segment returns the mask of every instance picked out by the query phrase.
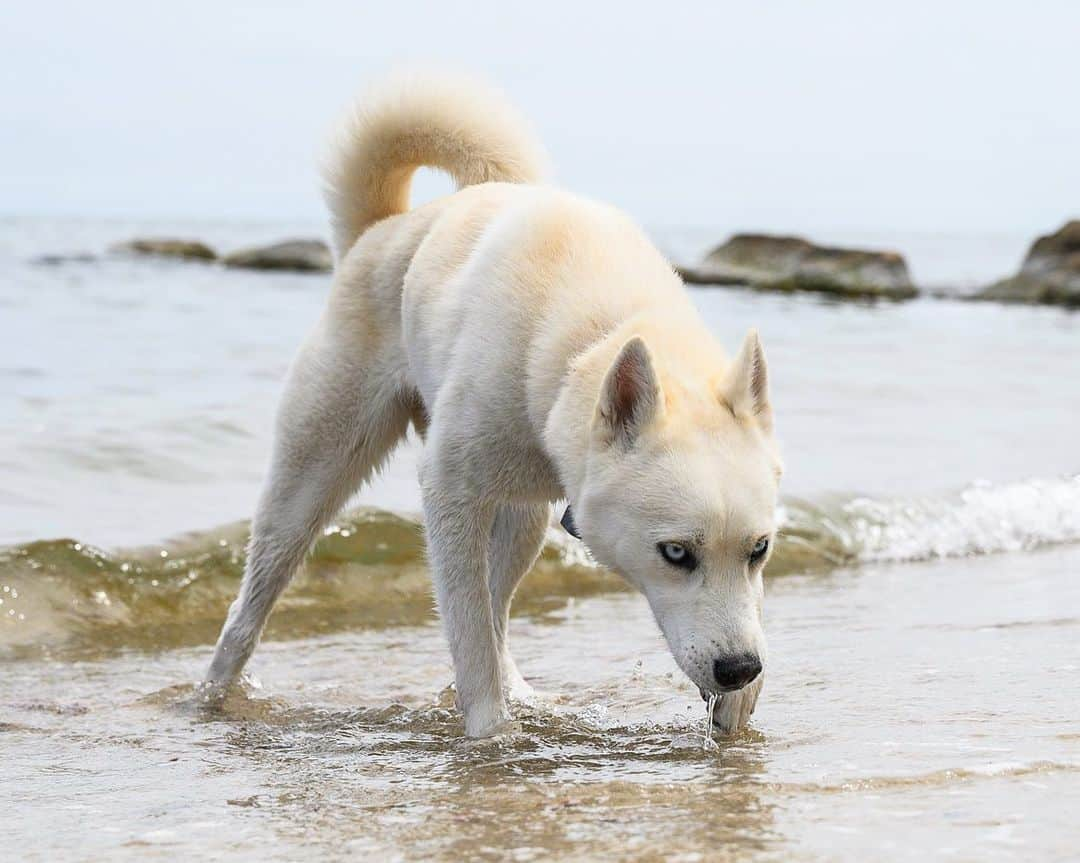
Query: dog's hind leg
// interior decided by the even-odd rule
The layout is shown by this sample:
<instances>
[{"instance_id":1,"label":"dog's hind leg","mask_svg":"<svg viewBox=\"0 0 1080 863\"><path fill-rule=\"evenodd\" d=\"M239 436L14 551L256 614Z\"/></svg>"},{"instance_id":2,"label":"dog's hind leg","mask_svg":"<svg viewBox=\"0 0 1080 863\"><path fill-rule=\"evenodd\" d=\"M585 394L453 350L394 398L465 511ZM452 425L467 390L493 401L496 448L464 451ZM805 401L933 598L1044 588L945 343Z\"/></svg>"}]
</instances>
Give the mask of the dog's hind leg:
<instances>
[{"instance_id":1,"label":"dog's hind leg","mask_svg":"<svg viewBox=\"0 0 1080 863\"><path fill-rule=\"evenodd\" d=\"M542 547L550 515L549 507L545 504L507 505L498 508L492 529L489 553L489 586L496 639L505 691L513 699L526 699L534 694L532 687L524 680L509 650L509 614L512 597L517 586L534 564Z\"/></svg>"},{"instance_id":2,"label":"dog's hind leg","mask_svg":"<svg viewBox=\"0 0 1080 863\"><path fill-rule=\"evenodd\" d=\"M245 572L239 594L230 608L205 681L216 690L235 680L254 649L275 602L301 564L313 541L355 490L376 471L405 434L416 399L402 387L400 376L376 363L370 365L332 339L318 336L305 347L291 371L279 411L271 468L253 522Z\"/></svg>"}]
</instances>

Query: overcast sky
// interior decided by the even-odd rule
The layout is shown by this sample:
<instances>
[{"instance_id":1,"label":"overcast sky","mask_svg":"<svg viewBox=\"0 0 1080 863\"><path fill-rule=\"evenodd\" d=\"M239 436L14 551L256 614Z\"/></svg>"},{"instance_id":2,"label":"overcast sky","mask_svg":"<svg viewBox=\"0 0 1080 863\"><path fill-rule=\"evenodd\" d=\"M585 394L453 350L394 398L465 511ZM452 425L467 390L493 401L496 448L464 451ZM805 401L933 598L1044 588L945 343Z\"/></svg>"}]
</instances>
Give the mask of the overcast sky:
<instances>
[{"instance_id":1,"label":"overcast sky","mask_svg":"<svg viewBox=\"0 0 1080 863\"><path fill-rule=\"evenodd\" d=\"M395 66L444 62L487 76L508 93L532 119L552 155L558 183L620 205L649 227L728 226L785 230L1043 231L1080 212L1080 2L1014 2L677 2L632 4L628 2L279 2L34 2L9 4L0 27L0 105L3 111L0 212L110 216L323 220L315 163L330 124L363 83Z\"/></svg>"}]
</instances>

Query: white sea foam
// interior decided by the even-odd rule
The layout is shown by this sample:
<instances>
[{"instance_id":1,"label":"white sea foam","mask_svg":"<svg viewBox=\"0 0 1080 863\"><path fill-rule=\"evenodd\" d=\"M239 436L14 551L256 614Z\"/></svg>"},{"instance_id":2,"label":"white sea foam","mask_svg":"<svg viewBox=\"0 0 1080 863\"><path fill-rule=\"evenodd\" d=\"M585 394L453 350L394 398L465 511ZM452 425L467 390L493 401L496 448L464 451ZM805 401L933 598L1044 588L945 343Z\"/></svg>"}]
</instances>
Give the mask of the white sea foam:
<instances>
[{"instance_id":1,"label":"white sea foam","mask_svg":"<svg viewBox=\"0 0 1080 863\"><path fill-rule=\"evenodd\" d=\"M1080 541L1080 475L1054 479L1038 479L1002 484L979 482L954 495L889 500L856 497L833 508L817 509L793 504L782 510L784 524L798 526L803 540L840 560L863 561L909 561L1028 550L1044 545Z\"/></svg>"}]
</instances>

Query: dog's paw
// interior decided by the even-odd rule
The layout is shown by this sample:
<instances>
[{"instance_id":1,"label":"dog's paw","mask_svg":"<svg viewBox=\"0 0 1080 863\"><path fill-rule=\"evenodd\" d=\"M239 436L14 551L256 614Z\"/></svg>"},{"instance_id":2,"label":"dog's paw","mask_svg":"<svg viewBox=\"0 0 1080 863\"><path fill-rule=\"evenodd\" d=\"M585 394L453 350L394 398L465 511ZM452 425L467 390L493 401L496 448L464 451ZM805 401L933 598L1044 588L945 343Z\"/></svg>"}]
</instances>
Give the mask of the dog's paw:
<instances>
[{"instance_id":1,"label":"dog's paw","mask_svg":"<svg viewBox=\"0 0 1080 863\"><path fill-rule=\"evenodd\" d=\"M479 736L467 735L456 740L453 745L457 750L467 752L487 752L502 751L507 745L514 746L524 733L518 722L510 720L490 730L487 734Z\"/></svg>"},{"instance_id":2,"label":"dog's paw","mask_svg":"<svg viewBox=\"0 0 1080 863\"><path fill-rule=\"evenodd\" d=\"M536 700L537 693L533 686L525 680L512 657L507 652L502 659L502 679L505 696L512 703L530 703Z\"/></svg>"},{"instance_id":3,"label":"dog's paw","mask_svg":"<svg viewBox=\"0 0 1080 863\"><path fill-rule=\"evenodd\" d=\"M536 700L537 693L533 686L521 676L520 672L515 667L506 674L505 686L508 699L512 702L521 703L530 703Z\"/></svg>"},{"instance_id":4,"label":"dog's paw","mask_svg":"<svg viewBox=\"0 0 1080 863\"><path fill-rule=\"evenodd\" d=\"M512 721L509 711L504 703L475 703L470 706L462 705L459 693L458 707L464 715L465 729L466 736L470 738L487 738L499 735L512 733L517 730L517 726Z\"/></svg>"},{"instance_id":5,"label":"dog's paw","mask_svg":"<svg viewBox=\"0 0 1080 863\"><path fill-rule=\"evenodd\" d=\"M221 707L229 700L238 698L243 699L249 697L262 687L260 681L252 675L246 673L234 679L217 679L207 678L193 687L192 696L194 701L209 707Z\"/></svg>"},{"instance_id":6,"label":"dog's paw","mask_svg":"<svg viewBox=\"0 0 1080 863\"><path fill-rule=\"evenodd\" d=\"M520 724L511 719L507 718L493 724L482 726L475 726L466 721L466 737L474 741L481 741L512 736L522 731Z\"/></svg>"},{"instance_id":7,"label":"dog's paw","mask_svg":"<svg viewBox=\"0 0 1080 863\"><path fill-rule=\"evenodd\" d=\"M730 735L743 728L747 723L754 709L763 684L763 674L759 674L757 678L742 689L736 691L723 693L714 711L712 719L714 727L725 735Z\"/></svg>"}]
</instances>

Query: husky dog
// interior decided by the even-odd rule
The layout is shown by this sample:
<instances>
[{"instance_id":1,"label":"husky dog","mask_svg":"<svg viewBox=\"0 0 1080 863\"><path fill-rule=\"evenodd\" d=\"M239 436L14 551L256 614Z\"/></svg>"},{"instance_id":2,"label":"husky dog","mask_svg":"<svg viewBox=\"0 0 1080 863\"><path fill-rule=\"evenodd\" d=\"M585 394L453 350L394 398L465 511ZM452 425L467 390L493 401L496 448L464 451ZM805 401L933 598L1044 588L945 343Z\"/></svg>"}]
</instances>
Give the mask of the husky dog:
<instances>
[{"instance_id":1,"label":"husky dog","mask_svg":"<svg viewBox=\"0 0 1080 863\"><path fill-rule=\"evenodd\" d=\"M436 597L454 665L458 705L469 737L491 736L513 727L507 700L530 693L508 650L508 612L515 587L539 555L553 502L569 500L575 529L594 557L644 594L679 666L706 696L722 694L713 722L728 733L746 723L760 690L766 648L762 625L762 571L773 545L780 465L774 441L765 356L754 330L731 360L704 326L674 270L629 218L609 206L542 185L544 154L515 112L482 86L439 78L414 78L387 83L359 103L342 130L325 174L337 264L327 308L293 364L281 402L270 471L255 514L243 583L220 636L205 682L215 692L236 679L255 647L270 611L322 529L352 494L379 469L411 425L424 441L419 479ZM458 192L409 210L410 177L422 165L442 169L455 178Z\"/></svg>"}]
</instances>

